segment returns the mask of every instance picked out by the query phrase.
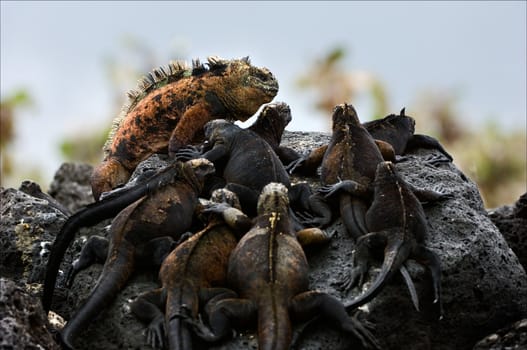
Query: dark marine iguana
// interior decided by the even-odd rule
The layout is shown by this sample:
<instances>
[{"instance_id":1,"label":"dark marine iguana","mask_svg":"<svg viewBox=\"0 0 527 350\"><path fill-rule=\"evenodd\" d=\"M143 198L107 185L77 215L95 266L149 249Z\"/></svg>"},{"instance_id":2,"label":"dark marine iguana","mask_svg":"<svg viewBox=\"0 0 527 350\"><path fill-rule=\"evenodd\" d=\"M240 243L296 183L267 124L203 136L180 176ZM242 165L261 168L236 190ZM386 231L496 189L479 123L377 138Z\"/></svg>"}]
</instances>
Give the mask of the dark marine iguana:
<instances>
[{"instance_id":1,"label":"dark marine iguana","mask_svg":"<svg viewBox=\"0 0 527 350\"><path fill-rule=\"evenodd\" d=\"M278 82L269 70L252 66L247 58L236 60L226 60L211 56L208 60L208 68L195 60L192 69L180 62L171 62L168 66L159 68L140 80L138 89L128 92L129 102L122 109L120 116L115 120L113 128L104 147L105 156L103 162L95 168L91 178L93 195L97 201L101 194L127 182L136 166L142 161L154 153L168 152L172 155L181 147L194 141L201 142L200 133L205 123L213 119L222 118L245 121L255 113L261 105L271 101L278 91Z\"/></svg>"},{"instance_id":2,"label":"dark marine iguana","mask_svg":"<svg viewBox=\"0 0 527 350\"><path fill-rule=\"evenodd\" d=\"M255 122L247 128L257 134L268 143L275 152L284 165L288 165L293 161L299 158L300 155L295 150L280 145L285 128L292 119L291 111L289 105L283 102L278 102L265 105Z\"/></svg>"},{"instance_id":3,"label":"dark marine iguana","mask_svg":"<svg viewBox=\"0 0 527 350\"><path fill-rule=\"evenodd\" d=\"M438 192L417 189L404 181L398 174L392 162L382 162L377 165L375 179L373 183L374 199L366 214L366 224L370 232L358 239L354 256L354 267L345 282L346 287L350 288L356 285L362 285L365 275L368 271L372 253L375 249L384 247L384 260L379 274L369 289L346 306L346 310L352 310L372 300L382 289L391 278L404 264L408 259L413 259L419 262L430 270L432 277L434 296L434 302L437 306L437 314L442 318L442 308L441 304L440 261L436 254L423 245L427 234L427 219L419 199L435 200L451 196ZM353 191L359 196L370 190L358 184Z\"/></svg>"},{"instance_id":4,"label":"dark marine iguana","mask_svg":"<svg viewBox=\"0 0 527 350\"><path fill-rule=\"evenodd\" d=\"M241 203L244 213L252 217L255 213L258 196L265 185L271 182L279 182L291 189L291 198L297 204L305 206L310 204L295 199L301 199L306 187L300 186L292 187L289 176L284 166L268 142L251 130L241 128L233 123L220 119L208 122L204 127L205 137L207 141L206 146L200 152L194 148L184 148L177 153L178 159L185 159L203 157L214 163L217 170L216 175L223 177L223 182L216 185L220 187L224 187L236 193Z\"/></svg>"},{"instance_id":5,"label":"dark marine iguana","mask_svg":"<svg viewBox=\"0 0 527 350\"><path fill-rule=\"evenodd\" d=\"M206 227L186 240L175 248L166 258L161 266L159 277L162 287L143 294L131 303L131 310L137 318L148 325L145 342L153 348L166 348L171 350L182 349L192 349L192 340L188 324L181 319L181 305L190 311L193 318L197 320L200 303L200 295L208 299L217 294L224 292L228 262L231 253L242 234L250 229L251 223L250 219L237 209L239 205L237 197L234 193L224 189L219 189L213 192L211 201L217 203L225 203L229 205L228 210L222 210L221 215L213 214ZM207 213L207 204L201 212Z\"/></svg>"},{"instance_id":6,"label":"dark marine iguana","mask_svg":"<svg viewBox=\"0 0 527 350\"><path fill-rule=\"evenodd\" d=\"M87 300L67 323L61 333L61 338L64 345L71 348L74 339L80 331L88 325L96 315L111 304L117 294L124 286L138 263L136 253L140 251L154 239L167 236L177 239L191 227L194 211L198 203L198 196L201 191L205 176L214 173L214 165L206 159L196 159L185 163L177 163L173 166L178 170L171 181L162 186L161 189L145 195L121 211L113 221L110 230L110 241L109 252L99 280ZM68 240L64 244L64 237L70 238L74 233L68 231L78 226L74 225L62 231L57 238L60 246L67 246ZM149 187L141 183L138 187ZM147 179L146 184L149 184L151 179Z\"/></svg>"},{"instance_id":7,"label":"dark marine iguana","mask_svg":"<svg viewBox=\"0 0 527 350\"><path fill-rule=\"evenodd\" d=\"M314 290L309 290L308 265L303 249L297 240L289 215L289 201L286 186L278 183L270 183L265 186L258 200L258 215L251 230L243 236L230 257L227 276L228 284L233 290L230 296L225 294L220 298L212 300L207 306L207 311L210 329L200 322L196 322L190 315L185 320L194 325L195 330L199 336L208 341L217 341L229 335L232 322L239 320L257 320L259 349L288 349L291 342L292 327L290 315L294 317L305 318L321 315L337 324L341 329L354 335L367 347L378 347L376 340L360 322L347 314L342 303L331 295Z\"/></svg>"},{"instance_id":8,"label":"dark marine iguana","mask_svg":"<svg viewBox=\"0 0 527 350\"><path fill-rule=\"evenodd\" d=\"M412 117L405 115L404 107L399 114L391 114L383 118L362 123L362 125L373 137L383 156L384 160L394 161L399 161L404 158L398 157L413 149L422 148L431 149L435 149L442 153L446 160L450 162L454 159L436 139L427 135L419 134L415 134L415 121ZM327 149L328 145L324 145L313 150L307 155L293 160L287 167L290 173L296 172L308 176L313 176L320 165Z\"/></svg>"},{"instance_id":9,"label":"dark marine iguana","mask_svg":"<svg viewBox=\"0 0 527 350\"><path fill-rule=\"evenodd\" d=\"M79 210L68 218L62 227L53 244L48 260L42 298L43 308L47 312L50 308L58 270L67 248L73 239L75 234L80 228L92 226L106 219L113 218L124 208L145 196L173 182L179 177L183 175L181 163L174 163L153 174L150 171L146 176L141 175L136 179L125 186L106 193L99 202L92 203ZM94 238L94 245L101 244L106 244ZM68 279L73 277L76 271L71 271L74 273ZM100 253L99 249L93 253Z\"/></svg>"}]
</instances>

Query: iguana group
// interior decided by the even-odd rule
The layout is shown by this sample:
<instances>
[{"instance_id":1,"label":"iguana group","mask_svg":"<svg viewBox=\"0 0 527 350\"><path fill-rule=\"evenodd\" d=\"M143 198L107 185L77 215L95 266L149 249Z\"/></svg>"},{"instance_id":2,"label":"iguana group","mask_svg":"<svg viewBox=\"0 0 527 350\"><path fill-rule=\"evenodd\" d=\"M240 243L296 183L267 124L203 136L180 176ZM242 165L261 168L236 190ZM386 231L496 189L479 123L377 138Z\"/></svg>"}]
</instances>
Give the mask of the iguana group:
<instances>
[{"instance_id":1,"label":"iguana group","mask_svg":"<svg viewBox=\"0 0 527 350\"><path fill-rule=\"evenodd\" d=\"M205 159L196 159L184 163L178 162L160 173L170 173L170 180L158 186L156 175L132 189L140 193L151 186L159 188L146 193L119 213L112 223L110 230L111 235L108 255L102 272L97 284L86 301L68 322L60 334L64 345L71 348L77 335L98 313L112 302L117 294L124 286L138 263L138 253L152 240L160 237L169 236L176 240L191 227L193 215L198 203L198 198L203 186L204 178L214 172L214 165ZM81 217L71 216L72 224L66 223L53 246L47 270L46 283L44 289L43 302L45 310L49 310L57 270L63 253L78 227L85 226L85 219L94 219L98 216L89 213L98 213L101 207L107 206L106 201L102 201L81 212ZM125 200L126 196L120 194L118 198Z\"/></svg>"},{"instance_id":2,"label":"iguana group","mask_svg":"<svg viewBox=\"0 0 527 350\"><path fill-rule=\"evenodd\" d=\"M242 238L232 253L229 262L227 276L227 283L233 290L230 295L224 294L222 298L215 300L208 310L209 328L191 317L187 317L187 322L193 324L199 336L209 341L216 341L229 335L234 322L239 321L257 320L258 338L259 349L288 349L292 335L292 316L310 318L320 315L335 322L341 329L352 334L361 341L364 347L378 347L376 340L360 322L347 314L342 303L334 297L322 292L309 289L308 264L302 247L298 241L289 214L289 200L286 186L278 183L270 183L264 187L258 201L258 215L252 228Z\"/></svg>"},{"instance_id":3,"label":"iguana group","mask_svg":"<svg viewBox=\"0 0 527 350\"><path fill-rule=\"evenodd\" d=\"M95 168L91 178L93 195L97 200L103 192L109 191L118 186L125 184L138 164L152 154L167 152L172 155L181 147L201 140L203 126L210 120L220 118L244 121L256 113L261 105L271 101L278 92L278 82L268 69L251 66L248 58L233 60L226 60L211 56L205 66L196 60L191 68L179 62L171 62L168 66L159 68L140 80L138 89L128 92L129 102L123 108L120 115L115 121L112 131L104 147L104 161Z\"/></svg>"}]
</instances>

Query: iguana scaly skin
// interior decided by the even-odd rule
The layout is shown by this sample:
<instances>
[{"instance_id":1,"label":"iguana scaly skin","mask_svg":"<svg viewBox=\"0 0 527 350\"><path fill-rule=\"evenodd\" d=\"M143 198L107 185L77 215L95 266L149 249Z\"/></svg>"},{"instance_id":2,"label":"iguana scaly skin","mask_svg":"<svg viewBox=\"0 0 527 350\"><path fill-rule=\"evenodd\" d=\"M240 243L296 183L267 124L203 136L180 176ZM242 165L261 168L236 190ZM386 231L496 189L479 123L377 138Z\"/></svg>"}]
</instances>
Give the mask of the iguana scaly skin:
<instances>
[{"instance_id":1,"label":"iguana scaly skin","mask_svg":"<svg viewBox=\"0 0 527 350\"><path fill-rule=\"evenodd\" d=\"M142 294L130 305L132 311L140 320L149 325L147 329L147 344L154 348L166 348L172 350L179 349L183 350L192 349L192 338L187 323L181 321L182 306L189 310L193 318L197 320L200 303L200 295L207 298L223 292L226 281L227 268L230 255L244 231L236 231L242 221L250 224L250 219L234 207L238 207L236 194L227 190L220 189L213 192L211 200L215 203L227 203L230 207L219 215L214 214L204 229L193 235L175 248L166 258L161 266L159 276L162 286L158 289ZM203 212L207 211L206 204Z\"/></svg>"},{"instance_id":2,"label":"iguana scaly skin","mask_svg":"<svg viewBox=\"0 0 527 350\"><path fill-rule=\"evenodd\" d=\"M129 92L130 101L123 109L104 148L105 154L103 162L95 168L92 177L92 191L96 200L101 194L127 182L136 166L142 161L154 153L168 152L172 154L181 147L195 141L201 141L200 134L205 123L213 119L222 118L245 121L255 113L261 105L271 101L278 91L278 82L269 70L252 66L247 58L236 60L227 60L211 57L208 61L208 68L196 61L191 69L180 63L174 62L165 67L160 67L141 80L138 89Z\"/></svg>"},{"instance_id":3,"label":"iguana scaly skin","mask_svg":"<svg viewBox=\"0 0 527 350\"><path fill-rule=\"evenodd\" d=\"M424 246L424 241L427 234L427 220L419 198L438 199L450 196L437 192L417 189L407 183L397 174L394 164L390 162L382 162L378 164L373 185L374 191L374 199L366 215L366 222L369 232L357 240L357 245L354 257L354 266L348 278L348 286L361 285L369 267L372 251L377 248L384 248L384 261L379 274L369 289L346 306L347 310L351 310L364 304L373 299L382 289L394 274L403 266L407 259L413 259L428 267L431 272L435 296L434 301L438 308L437 312L441 318L440 261L435 253ZM361 190L357 190L357 194L360 195Z\"/></svg>"},{"instance_id":4,"label":"iguana scaly skin","mask_svg":"<svg viewBox=\"0 0 527 350\"><path fill-rule=\"evenodd\" d=\"M415 134L415 121L412 117L405 115L404 107L399 114L391 114L383 118L367 122L361 124L372 136L383 156L384 160L391 161L400 160L395 156L401 156L413 149L420 148L435 149L442 153L446 160L453 161L452 157L437 140L430 136L419 134ZM288 166L291 172L296 172L308 176L313 176L320 165L327 149L328 145L324 145L313 150L306 156L293 159L293 163Z\"/></svg>"},{"instance_id":5,"label":"iguana scaly skin","mask_svg":"<svg viewBox=\"0 0 527 350\"><path fill-rule=\"evenodd\" d=\"M118 293L124 286L138 263L136 253L151 241L159 237L168 236L177 239L190 228L194 211L198 203L198 197L203 185L204 177L215 172L212 163L205 159L197 159L184 163L176 163L177 172L172 181L165 185L159 190L144 196L125 208L113 221L110 230L110 242L108 255L100 277L94 289L86 301L68 322L61 333L62 342L66 346L71 348L75 338L94 318L98 314L112 303ZM143 184L138 186L147 186Z\"/></svg>"},{"instance_id":6,"label":"iguana scaly skin","mask_svg":"<svg viewBox=\"0 0 527 350\"><path fill-rule=\"evenodd\" d=\"M328 294L313 290L309 290L308 265L303 249L298 241L289 216L289 203L287 189L283 184L271 183L264 187L258 202L258 215L251 230L244 235L230 256L227 278L229 286L233 289L232 296L221 299L208 306L208 317L211 329L188 318L187 322L193 323L199 336L209 341L216 341L230 334L231 322L253 320L257 320L259 350L276 349L288 349L291 341L292 325L290 314L300 318L309 318L319 315L331 319L344 330L353 334L362 341L364 346L376 346L375 338L356 319L349 316L345 311L342 303Z\"/></svg>"},{"instance_id":7,"label":"iguana scaly skin","mask_svg":"<svg viewBox=\"0 0 527 350\"><path fill-rule=\"evenodd\" d=\"M286 165L299 158L299 154L291 148L280 146L285 127L289 124L292 119L291 111L289 105L283 102L277 102L265 105L257 119L248 129L259 135L263 139L270 145L284 165Z\"/></svg>"},{"instance_id":8,"label":"iguana scaly skin","mask_svg":"<svg viewBox=\"0 0 527 350\"><path fill-rule=\"evenodd\" d=\"M61 262L68 247L72 241L76 233L80 228L92 226L106 219L112 218L129 205L149 194L154 193L159 189L172 183L185 174L188 170L183 171L184 168L189 168L181 163L174 163L157 172L145 180L141 175L134 183L110 192L99 201L88 205L75 213L69 217L62 227L53 244L48 260L42 298L43 308L47 312L50 308L57 275Z\"/></svg>"},{"instance_id":9,"label":"iguana scaly skin","mask_svg":"<svg viewBox=\"0 0 527 350\"><path fill-rule=\"evenodd\" d=\"M375 176L376 165L384 160L373 138L361 124L352 105L344 104L335 107L332 118L333 120L332 137L322 160L320 177L322 185L330 186L337 199L341 217L348 233L355 239L367 232L366 226L364 222L364 216L369 203L368 195L362 198L350 195L346 186L352 182L368 189Z\"/></svg>"},{"instance_id":10,"label":"iguana scaly skin","mask_svg":"<svg viewBox=\"0 0 527 350\"><path fill-rule=\"evenodd\" d=\"M222 176L228 189L236 193L240 200L244 213L254 217L258 196L265 185L271 182L280 182L290 188L290 179L282 163L270 145L261 137L248 129L244 129L226 120L219 119L208 122L204 128L205 136L209 144L203 153L197 153L192 150L183 150L177 155L185 158L200 157L206 158L215 164L217 175Z\"/></svg>"}]
</instances>

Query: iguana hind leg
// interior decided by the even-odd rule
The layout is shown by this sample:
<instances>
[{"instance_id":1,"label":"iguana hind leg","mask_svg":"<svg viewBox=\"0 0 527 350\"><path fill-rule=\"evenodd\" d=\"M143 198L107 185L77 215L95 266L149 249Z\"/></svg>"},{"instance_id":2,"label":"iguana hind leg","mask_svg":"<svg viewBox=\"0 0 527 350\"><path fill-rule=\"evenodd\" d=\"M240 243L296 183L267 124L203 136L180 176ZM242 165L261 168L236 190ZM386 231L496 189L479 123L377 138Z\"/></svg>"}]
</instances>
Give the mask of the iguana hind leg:
<instances>
[{"instance_id":1,"label":"iguana hind leg","mask_svg":"<svg viewBox=\"0 0 527 350\"><path fill-rule=\"evenodd\" d=\"M353 256L353 267L347 276L343 279L339 285L346 293L355 286L362 286L365 276L369 269L370 263L372 260L372 250L378 247L386 246L387 240L386 235L382 232L371 232L359 238L356 243L356 247Z\"/></svg>"},{"instance_id":2,"label":"iguana hind leg","mask_svg":"<svg viewBox=\"0 0 527 350\"><path fill-rule=\"evenodd\" d=\"M311 318L316 316L320 316L325 319L334 322L337 327L346 332L353 334L362 344L366 348L374 348L378 350L379 346L376 339L364 325L354 317L348 315L343 304L337 299L329 294L318 291L309 291L296 295L291 302L291 311L300 318Z\"/></svg>"},{"instance_id":3,"label":"iguana hind leg","mask_svg":"<svg viewBox=\"0 0 527 350\"><path fill-rule=\"evenodd\" d=\"M130 304L130 308L133 314L142 322L148 325L145 332L146 334L146 344L155 349L162 348L165 342L164 341L166 333L164 313L161 311L165 309L166 295L161 287L160 288L144 293L139 296Z\"/></svg>"},{"instance_id":4,"label":"iguana hind leg","mask_svg":"<svg viewBox=\"0 0 527 350\"><path fill-rule=\"evenodd\" d=\"M103 237L99 236L91 236L87 241L83 247L80 254L79 258L75 259L72 264L69 270L66 280L66 285L71 288L75 276L81 271L96 263L104 263L108 254L109 244L109 240Z\"/></svg>"},{"instance_id":5,"label":"iguana hind leg","mask_svg":"<svg viewBox=\"0 0 527 350\"><path fill-rule=\"evenodd\" d=\"M254 302L248 299L240 299L229 298L216 302L210 309L208 315L210 328L200 320L197 321L188 316L184 318L185 322L191 324L196 334L201 338L209 342L213 342L218 341L228 336L233 331L232 322L239 319L240 321L254 319L257 312L257 308Z\"/></svg>"},{"instance_id":6,"label":"iguana hind leg","mask_svg":"<svg viewBox=\"0 0 527 350\"><path fill-rule=\"evenodd\" d=\"M439 258L436 253L425 247L420 244L412 253L412 258L428 268L431 274L434 294L434 298L433 302L436 308L436 312L438 316L438 319L442 319L443 315L443 312L441 296L441 269L440 262Z\"/></svg>"}]
</instances>

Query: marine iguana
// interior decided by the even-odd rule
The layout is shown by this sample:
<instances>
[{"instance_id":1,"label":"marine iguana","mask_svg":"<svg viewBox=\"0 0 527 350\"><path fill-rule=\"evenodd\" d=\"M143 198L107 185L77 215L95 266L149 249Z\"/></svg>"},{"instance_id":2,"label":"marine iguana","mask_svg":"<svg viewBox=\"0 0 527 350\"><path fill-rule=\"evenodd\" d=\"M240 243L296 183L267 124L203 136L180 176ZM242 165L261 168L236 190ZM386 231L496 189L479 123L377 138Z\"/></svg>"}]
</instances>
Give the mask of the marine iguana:
<instances>
[{"instance_id":1,"label":"marine iguana","mask_svg":"<svg viewBox=\"0 0 527 350\"><path fill-rule=\"evenodd\" d=\"M81 209L69 217L62 227L53 244L48 260L43 290L42 300L43 308L47 312L50 308L57 275L59 268L67 248L73 239L75 234L80 228L92 226L106 219L114 217L124 208L148 194L156 191L172 182L182 175L181 164L174 163L154 174L150 172L145 176L140 176L126 186L106 193L98 202L92 203ZM82 265L86 265L87 261L83 261L79 267L75 267L68 279L72 278L75 274L77 268L82 269ZM95 245L99 244L101 240L93 239ZM97 260L98 256L92 254L92 258ZM97 249L96 253L101 253L100 249ZM89 249L85 253L90 255Z\"/></svg>"},{"instance_id":2,"label":"marine iguana","mask_svg":"<svg viewBox=\"0 0 527 350\"><path fill-rule=\"evenodd\" d=\"M218 189L212 194L211 202L226 202L230 209L221 211L221 215L213 214L206 227L176 247L166 258L161 266L159 277L162 286L158 289L142 294L130 304L131 309L135 316L148 325L146 336L147 344L154 348L167 348L171 350L192 348L192 340L187 323L181 321L181 306L184 305L190 311L193 318L197 319L200 300L200 295L206 295L206 299L223 292L226 279L228 260L240 237L250 228L251 222L249 218L239 210L238 199L234 193L224 189ZM207 213L207 204L201 212ZM165 336L169 341L166 347Z\"/></svg>"},{"instance_id":3,"label":"marine iguana","mask_svg":"<svg viewBox=\"0 0 527 350\"><path fill-rule=\"evenodd\" d=\"M362 187L368 187L374 178L377 164L383 161L382 155L373 138L361 124L352 105L342 104L335 107L332 118L333 122L332 130L333 134L322 159L320 179L323 186L330 186L332 195L336 195L341 218L348 233L352 238L356 239L367 232L364 217L370 200L368 196L359 197L350 195L348 188L349 184L357 184ZM318 222L323 225L329 224L331 217L331 210L319 205L317 209L322 214ZM319 190L324 191L324 187Z\"/></svg>"},{"instance_id":4,"label":"marine iguana","mask_svg":"<svg viewBox=\"0 0 527 350\"><path fill-rule=\"evenodd\" d=\"M278 102L265 105L255 122L247 128L257 134L269 144L285 166L300 157L299 153L292 149L280 145L283 133L286 127L292 119L291 111L289 105L283 102Z\"/></svg>"},{"instance_id":5,"label":"marine iguana","mask_svg":"<svg viewBox=\"0 0 527 350\"><path fill-rule=\"evenodd\" d=\"M104 161L95 168L91 178L93 195L97 201L101 194L127 182L136 166L143 160L154 153L168 152L172 155L181 147L194 141L201 142L200 132L207 121L218 118L229 118L244 121L253 115L261 105L271 101L278 91L278 82L269 70L252 66L248 58L233 60L226 60L215 57L208 57L208 68L197 60L193 62L192 69L180 62L172 62L167 66L158 68L140 80L138 88L128 93L129 101L122 109L119 117L115 120L113 128L104 147Z\"/></svg>"},{"instance_id":6,"label":"marine iguana","mask_svg":"<svg viewBox=\"0 0 527 350\"><path fill-rule=\"evenodd\" d=\"M368 272L371 255L375 248L384 247L384 261L379 274L369 289L346 306L346 310L352 310L372 300L382 289L390 279L404 264L410 258L419 262L430 270L432 277L434 293L434 300L440 318L442 315L440 274L441 276L440 260L434 252L424 246L424 241L427 234L427 219L419 199L436 200L442 198L448 198L452 196L437 192L418 189L405 182L398 174L392 162L380 162L377 167L373 185L374 191L374 200L366 214L366 223L370 232L358 239L354 258L354 267L345 282L348 288L358 285L362 285L364 275ZM367 189L357 185L353 191L358 195L362 195Z\"/></svg>"},{"instance_id":7,"label":"marine iguana","mask_svg":"<svg viewBox=\"0 0 527 350\"><path fill-rule=\"evenodd\" d=\"M396 157L403 155L410 150L420 148L435 149L442 153L446 160L450 162L454 159L436 139L430 136L421 134L415 134L415 121L412 117L405 115L404 107L399 114L391 114L383 118L362 123L362 125L373 137L383 156L384 160L388 160L393 162L404 160L404 157ZM317 169L320 165L327 149L328 145L324 145L313 150L306 156L300 156L292 161L287 167L290 174L294 172L308 176L314 176Z\"/></svg>"},{"instance_id":8,"label":"marine iguana","mask_svg":"<svg viewBox=\"0 0 527 350\"><path fill-rule=\"evenodd\" d=\"M217 170L217 174L223 178L225 182L217 184L218 187L224 187L236 193L241 203L243 212L252 217L256 212L256 205L259 194L265 185L271 182L278 182L284 184L287 188L292 188L289 176L284 166L270 145L261 137L252 131L238 126L226 120L218 119L209 122L205 125L204 130L207 143L203 150L199 151L194 148L183 148L177 154L178 159L188 159L202 157L207 159L214 163ZM303 187L296 187L290 192L293 199L300 198Z\"/></svg>"},{"instance_id":9,"label":"marine iguana","mask_svg":"<svg viewBox=\"0 0 527 350\"><path fill-rule=\"evenodd\" d=\"M229 262L227 277L228 284L233 290L230 297L226 294L214 300L207 306L210 329L201 322L196 322L190 315L184 319L193 325L198 335L208 341L217 341L227 336L231 328L231 322L238 320L257 320L259 349L288 349L291 341L292 327L290 315L300 318L309 318L319 314L334 322L343 330L351 333L367 347L376 347L377 343L372 334L357 320L347 314L342 303L331 295L315 290L309 290L308 265L303 249L297 240L289 215L289 201L286 186L278 183L270 183L264 187L258 202L258 215L251 230L244 235L232 253Z\"/></svg>"},{"instance_id":10,"label":"marine iguana","mask_svg":"<svg viewBox=\"0 0 527 350\"><path fill-rule=\"evenodd\" d=\"M143 196L122 210L113 221L110 230L111 237L108 256L97 284L85 303L68 322L60 334L64 346L72 347L73 340L82 329L100 312L112 302L117 294L124 286L137 265L136 253L142 250L151 240L168 235L176 240L191 226L194 211L198 203L198 195L202 188L205 176L214 173L214 165L206 159L197 159L184 163L177 163L173 166L177 169L170 182L165 184L158 190ZM61 247L68 244L60 240L73 235L69 229L77 227L73 225L60 232L58 243ZM143 184L138 187L149 187ZM148 180L146 184L152 182Z\"/></svg>"}]
</instances>

